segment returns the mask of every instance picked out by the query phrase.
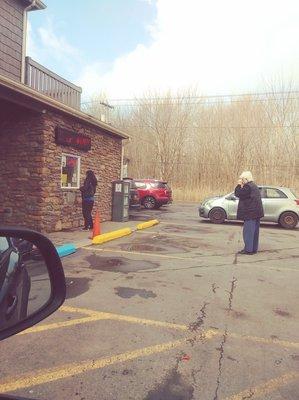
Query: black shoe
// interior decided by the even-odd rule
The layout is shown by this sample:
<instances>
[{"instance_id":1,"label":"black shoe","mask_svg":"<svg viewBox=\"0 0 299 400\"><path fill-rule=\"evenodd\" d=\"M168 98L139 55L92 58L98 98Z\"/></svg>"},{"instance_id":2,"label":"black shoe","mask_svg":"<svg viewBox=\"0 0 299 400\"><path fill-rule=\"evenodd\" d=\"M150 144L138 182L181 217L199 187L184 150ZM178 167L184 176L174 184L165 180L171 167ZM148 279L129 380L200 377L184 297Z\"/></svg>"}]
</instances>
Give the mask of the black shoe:
<instances>
[{"instance_id":1,"label":"black shoe","mask_svg":"<svg viewBox=\"0 0 299 400\"><path fill-rule=\"evenodd\" d=\"M244 249L238 252L238 254L252 255L256 253L252 252L248 252Z\"/></svg>"}]
</instances>

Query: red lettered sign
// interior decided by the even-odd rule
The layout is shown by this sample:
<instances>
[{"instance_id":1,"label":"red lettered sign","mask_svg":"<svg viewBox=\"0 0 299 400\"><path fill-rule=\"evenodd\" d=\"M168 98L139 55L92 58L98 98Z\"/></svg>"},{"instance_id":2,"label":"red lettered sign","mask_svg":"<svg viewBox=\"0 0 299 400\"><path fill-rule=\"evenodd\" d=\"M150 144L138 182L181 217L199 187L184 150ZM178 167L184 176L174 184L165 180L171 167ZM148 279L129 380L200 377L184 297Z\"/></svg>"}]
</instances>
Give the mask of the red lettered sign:
<instances>
[{"instance_id":1,"label":"red lettered sign","mask_svg":"<svg viewBox=\"0 0 299 400\"><path fill-rule=\"evenodd\" d=\"M73 147L82 150L87 151L91 149L91 138L81 134L76 134L76 133L66 129L64 128L58 127L56 128L55 137L55 141L56 143L61 145Z\"/></svg>"}]
</instances>

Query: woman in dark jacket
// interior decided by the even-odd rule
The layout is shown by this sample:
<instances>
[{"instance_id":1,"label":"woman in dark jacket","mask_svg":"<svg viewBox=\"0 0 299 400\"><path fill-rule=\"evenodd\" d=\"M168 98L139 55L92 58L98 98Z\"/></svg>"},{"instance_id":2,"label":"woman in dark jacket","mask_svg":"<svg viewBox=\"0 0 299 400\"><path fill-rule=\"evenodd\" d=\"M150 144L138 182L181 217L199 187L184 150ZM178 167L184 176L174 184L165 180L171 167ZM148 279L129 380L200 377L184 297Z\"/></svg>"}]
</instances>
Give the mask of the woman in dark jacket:
<instances>
[{"instance_id":1,"label":"woman in dark jacket","mask_svg":"<svg viewBox=\"0 0 299 400\"><path fill-rule=\"evenodd\" d=\"M260 220L264 215L264 214L260 191L256 184L253 182L253 178L251 172L247 171L242 173L235 189L235 194L239 199L237 214L237 219L244 220L243 233L243 238L245 246L243 250L239 251L239 254L256 254L258 250Z\"/></svg>"},{"instance_id":2,"label":"woman in dark jacket","mask_svg":"<svg viewBox=\"0 0 299 400\"><path fill-rule=\"evenodd\" d=\"M86 175L86 177L83 185L80 189L82 196L82 210L84 221L84 226L83 230L93 229L93 224L92 215L91 215L94 203L94 196L96 191L97 181L97 180L93 171L91 170L87 170Z\"/></svg>"}]
</instances>

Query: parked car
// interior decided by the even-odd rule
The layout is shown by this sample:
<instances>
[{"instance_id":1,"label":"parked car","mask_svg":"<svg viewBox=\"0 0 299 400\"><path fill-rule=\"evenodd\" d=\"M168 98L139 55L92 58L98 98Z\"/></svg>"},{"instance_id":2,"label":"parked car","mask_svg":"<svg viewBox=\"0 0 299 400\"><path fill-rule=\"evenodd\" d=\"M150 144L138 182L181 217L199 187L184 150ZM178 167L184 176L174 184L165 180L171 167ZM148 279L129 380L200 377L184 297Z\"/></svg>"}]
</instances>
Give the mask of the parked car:
<instances>
[{"instance_id":1,"label":"parked car","mask_svg":"<svg viewBox=\"0 0 299 400\"><path fill-rule=\"evenodd\" d=\"M29 298L30 286L30 278L26 268L23 262L23 252L27 243L30 243L23 240L18 240L19 248L18 247L11 237L0 237L0 329L6 328L27 317L27 310Z\"/></svg>"},{"instance_id":2,"label":"parked car","mask_svg":"<svg viewBox=\"0 0 299 400\"><path fill-rule=\"evenodd\" d=\"M287 229L292 229L297 226L299 218L299 202L298 197L291 189L283 187L263 186L259 186L261 193L262 201L265 215L262 219L262 221L269 222L275 222ZM222 196L217 196L205 199L199 207L199 217L210 219L214 223L222 223L226 220L236 220L237 216L238 198L232 193Z\"/></svg>"},{"instance_id":3,"label":"parked car","mask_svg":"<svg viewBox=\"0 0 299 400\"><path fill-rule=\"evenodd\" d=\"M129 204L129 208L132 209L139 209L141 206L140 198L138 189L136 185L136 184L132 178L125 178L122 180L129 181L130 181L130 187Z\"/></svg>"},{"instance_id":4,"label":"parked car","mask_svg":"<svg viewBox=\"0 0 299 400\"><path fill-rule=\"evenodd\" d=\"M163 205L172 203L172 190L165 181L153 179L135 179L134 181L137 187L139 193L140 199L141 204L147 209L154 209L154 208L158 209Z\"/></svg>"}]
</instances>

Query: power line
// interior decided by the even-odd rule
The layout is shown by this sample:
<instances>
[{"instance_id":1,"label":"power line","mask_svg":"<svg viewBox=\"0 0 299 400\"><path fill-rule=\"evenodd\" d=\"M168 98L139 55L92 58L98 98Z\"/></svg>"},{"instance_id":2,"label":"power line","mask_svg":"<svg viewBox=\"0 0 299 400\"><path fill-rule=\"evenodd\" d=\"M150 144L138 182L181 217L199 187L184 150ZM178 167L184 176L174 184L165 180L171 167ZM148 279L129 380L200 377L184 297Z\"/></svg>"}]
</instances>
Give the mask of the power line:
<instances>
[{"instance_id":1,"label":"power line","mask_svg":"<svg viewBox=\"0 0 299 400\"><path fill-rule=\"evenodd\" d=\"M199 96L201 95L192 96L172 97L171 100L197 99L204 99L227 98L243 97L260 96L266 96L281 95L285 95L282 99L285 99L287 95L299 94L299 91L292 91L284 92L286 91L272 92L258 92L238 94L216 95L209 95ZM137 97L135 98L128 98L110 99L109 102L125 102L123 101L130 102L134 102L145 99L141 97ZM169 100L169 97L150 97L149 100ZM84 102L81 104L88 104L96 102L97 104L101 100L92 100L90 101ZM247 102L247 99L242 100Z\"/></svg>"},{"instance_id":2,"label":"power line","mask_svg":"<svg viewBox=\"0 0 299 400\"><path fill-rule=\"evenodd\" d=\"M188 128L201 129L268 129L283 128L290 129L299 128L299 126L295 125L285 126L281 125L259 126L204 126L188 125L184 126L168 125L167 128L176 129L184 129ZM156 128L166 128L163 126L153 126L153 127L146 125L129 125L125 128L128 130L133 127L136 128L147 128L151 129Z\"/></svg>"},{"instance_id":3,"label":"power line","mask_svg":"<svg viewBox=\"0 0 299 400\"><path fill-rule=\"evenodd\" d=\"M290 165L278 164L274 165L268 164L258 164L244 163L249 167L263 168L265 167L275 169L295 169L299 167L295 165ZM155 160L151 162L150 161L142 162L141 166L145 165L149 165L153 166L156 164L161 164L165 165L165 164L186 165L190 165L191 163L192 162L180 161L159 161ZM219 163L209 163L203 162L204 167L205 166L215 166L219 167ZM136 160L137 161L130 161L129 165L130 164L139 164L137 165L141 164ZM194 164L194 161L199 161L193 159L192 161Z\"/></svg>"}]
</instances>

